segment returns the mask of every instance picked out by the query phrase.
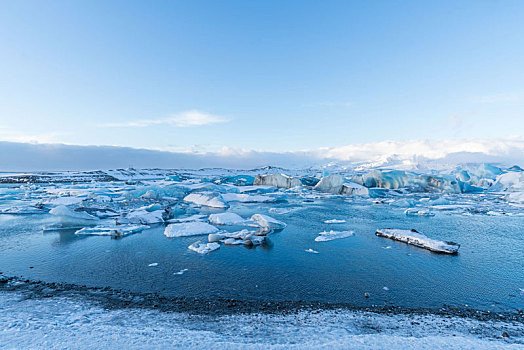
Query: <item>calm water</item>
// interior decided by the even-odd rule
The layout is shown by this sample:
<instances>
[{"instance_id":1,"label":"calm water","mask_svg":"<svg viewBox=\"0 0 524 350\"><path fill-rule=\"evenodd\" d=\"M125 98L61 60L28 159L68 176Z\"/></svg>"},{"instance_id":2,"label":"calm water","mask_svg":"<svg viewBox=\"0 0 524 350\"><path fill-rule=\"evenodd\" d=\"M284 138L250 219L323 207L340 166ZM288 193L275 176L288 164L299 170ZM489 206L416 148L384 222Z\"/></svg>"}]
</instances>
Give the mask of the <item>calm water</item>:
<instances>
[{"instance_id":1,"label":"calm water","mask_svg":"<svg viewBox=\"0 0 524 350\"><path fill-rule=\"evenodd\" d=\"M74 235L74 231L43 232L42 227L54 220L50 214L24 216L0 215L0 271L8 275L52 282L63 282L102 287L106 286L140 292L156 292L170 296L184 296L208 298L220 297L247 300L294 300L348 303L357 306L391 304L408 307L440 307L444 304L461 307L465 305L486 310L507 310L524 307L524 246L523 242L524 216L463 215L440 212L429 218L406 217L401 209L361 200L333 198L305 202L297 198L285 204L235 204L228 210L246 217L256 213L265 213L285 222L288 226L282 231L268 236L270 242L267 246L248 249L241 246L222 246L218 251L202 256L186 249L189 244L207 237L165 238L163 225L117 240L102 236L81 237ZM416 229L434 239L451 240L461 244L460 253L456 256L442 255L375 236L375 229L386 227ZM320 231L331 230L354 230L356 236L328 242L313 242ZM276 215L267 210L275 207L293 207L298 209L287 214ZM329 225L322 222L328 219L345 219L346 223ZM189 269L183 275L173 274L183 269ZM316 250L319 254L304 252L310 248ZM231 232L241 227L227 227ZM204 214L217 211L203 209ZM150 267L151 262L159 265Z\"/></svg>"}]
</instances>

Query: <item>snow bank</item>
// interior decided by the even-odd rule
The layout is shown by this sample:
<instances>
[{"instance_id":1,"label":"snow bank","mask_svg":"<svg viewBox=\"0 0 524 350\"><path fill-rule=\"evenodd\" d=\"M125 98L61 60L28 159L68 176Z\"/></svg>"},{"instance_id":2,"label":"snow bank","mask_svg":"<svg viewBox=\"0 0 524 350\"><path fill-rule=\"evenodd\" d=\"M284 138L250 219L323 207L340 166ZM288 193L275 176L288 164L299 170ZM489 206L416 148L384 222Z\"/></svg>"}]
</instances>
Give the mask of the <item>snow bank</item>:
<instances>
[{"instance_id":1,"label":"snow bank","mask_svg":"<svg viewBox=\"0 0 524 350\"><path fill-rule=\"evenodd\" d=\"M377 236L388 238L402 242L419 247L427 249L434 252L444 253L451 254L457 254L460 246L459 244L452 242L447 242L435 240L429 238L413 229L412 230L392 229L379 229L375 232Z\"/></svg>"}]
</instances>

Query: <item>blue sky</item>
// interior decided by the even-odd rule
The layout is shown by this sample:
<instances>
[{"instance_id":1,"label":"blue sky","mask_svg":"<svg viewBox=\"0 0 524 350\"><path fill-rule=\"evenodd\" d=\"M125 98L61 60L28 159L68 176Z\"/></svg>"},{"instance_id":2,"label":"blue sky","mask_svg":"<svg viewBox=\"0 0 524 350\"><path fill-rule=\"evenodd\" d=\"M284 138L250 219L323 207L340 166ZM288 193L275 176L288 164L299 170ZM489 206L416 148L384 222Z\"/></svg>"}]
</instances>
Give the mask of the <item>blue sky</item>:
<instances>
[{"instance_id":1,"label":"blue sky","mask_svg":"<svg viewBox=\"0 0 524 350\"><path fill-rule=\"evenodd\" d=\"M0 1L0 140L32 142L57 142L86 145L114 145L171 150L214 151L224 146L267 151L287 151L391 140L523 136L524 125L524 1L158 1Z\"/></svg>"}]
</instances>

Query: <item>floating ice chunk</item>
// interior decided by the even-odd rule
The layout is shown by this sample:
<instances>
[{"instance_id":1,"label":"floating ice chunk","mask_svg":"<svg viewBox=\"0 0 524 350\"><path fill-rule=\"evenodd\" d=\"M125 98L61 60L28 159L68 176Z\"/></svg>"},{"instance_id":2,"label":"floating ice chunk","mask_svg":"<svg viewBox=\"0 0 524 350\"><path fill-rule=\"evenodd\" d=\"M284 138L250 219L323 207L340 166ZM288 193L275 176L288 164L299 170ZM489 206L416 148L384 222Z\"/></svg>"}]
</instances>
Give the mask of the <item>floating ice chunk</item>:
<instances>
[{"instance_id":1,"label":"floating ice chunk","mask_svg":"<svg viewBox=\"0 0 524 350\"><path fill-rule=\"evenodd\" d=\"M265 195L252 195L248 194L230 193L225 193L221 195L224 201L229 202L255 203L259 202L261 203L265 203L274 202L278 200L278 198Z\"/></svg>"},{"instance_id":2,"label":"floating ice chunk","mask_svg":"<svg viewBox=\"0 0 524 350\"><path fill-rule=\"evenodd\" d=\"M245 223L247 221L242 218L242 217L235 213L229 212L225 213L211 214L208 219L211 224L220 225L240 225Z\"/></svg>"},{"instance_id":3,"label":"floating ice chunk","mask_svg":"<svg viewBox=\"0 0 524 350\"><path fill-rule=\"evenodd\" d=\"M195 221L197 222L177 223L171 224L166 227L164 231L164 235L169 238L176 237L180 237L201 235L205 235L218 232L218 229L216 227L204 222Z\"/></svg>"},{"instance_id":4,"label":"floating ice chunk","mask_svg":"<svg viewBox=\"0 0 524 350\"><path fill-rule=\"evenodd\" d=\"M428 217L436 215L428 210L422 210L413 208L409 208L404 211L405 215L410 216L421 216Z\"/></svg>"},{"instance_id":5,"label":"floating ice chunk","mask_svg":"<svg viewBox=\"0 0 524 350\"><path fill-rule=\"evenodd\" d=\"M132 211L128 213L123 217L118 219L119 224L120 223L140 224L144 225L160 223L164 222L165 214L166 216L165 210L157 210L150 212L145 209L141 208Z\"/></svg>"},{"instance_id":6,"label":"floating ice chunk","mask_svg":"<svg viewBox=\"0 0 524 350\"><path fill-rule=\"evenodd\" d=\"M524 191L524 172L509 172L498 176L494 184L490 187L489 191L495 191L499 192L504 191Z\"/></svg>"},{"instance_id":7,"label":"floating ice chunk","mask_svg":"<svg viewBox=\"0 0 524 350\"><path fill-rule=\"evenodd\" d=\"M211 207L218 208L228 208L228 205L224 201L221 195L208 192L203 192L201 193L192 193L188 195L184 198L184 201L198 205Z\"/></svg>"},{"instance_id":8,"label":"floating ice chunk","mask_svg":"<svg viewBox=\"0 0 524 350\"><path fill-rule=\"evenodd\" d=\"M146 225L118 225L104 226L99 226L91 227L87 228L83 228L75 232L76 235L94 235L111 236L116 238L125 236L142 231L150 227Z\"/></svg>"},{"instance_id":9,"label":"floating ice chunk","mask_svg":"<svg viewBox=\"0 0 524 350\"><path fill-rule=\"evenodd\" d=\"M62 222L71 222L69 223L78 222L94 222L99 221L99 218L82 211L74 211L67 207L63 205L51 209L49 213L53 215L58 216Z\"/></svg>"},{"instance_id":10,"label":"floating ice chunk","mask_svg":"<svg viewBox=\"0 0 524 350\"><path fill-rule=\"evenodd\" d=\"M201 243L200 241L192 244L187 248L189 249L200 254L207 254L211 252L220 248L220 244L216 243Z\"/></svg>"},{"instance_id":11,"label":"floating ice chunk","mask_svg":"<svg viewBox=\"0 0 524 350\"><path fill-rule=\"evenodd\" d=\"M347 220L331 219L329 220L325 220L324 223L328 224L332 224L345 223L346 221Z\"/></svg>"},{"instance_id":12,"label":"floating ice chunk","mask_svg":"<svg viewBox=\"0 0 524 350\"><path fill-rule=\"evenodd\" d=\"M365 197L369 197L369 189L357 183L353 182L347 182L342 185L341 194L350 195L360 196Z\"/></svg>"},{"instance_id":13,"label":"floating ice chunk","mask_svg":"<svg viewBox=\"0 0 524 350\"><path fill-rule=\"evenodd\" d=\"M87 198L83 198L72 196L67 196L65 197L60 197L46 201L43 203L47 204L59 206L62 205L67 206L80 204L84 200Z\"/></svg>"},{"instance_id":14,"label":"floating ice chunk","mask_svg":"<svg viewBox=\"0 0 524 350\"><path fill-rule=\"evenodd\" d=\"M244 186L238 187L239 192L242 193L267 193L274 192L278 189L274 186L262 185L259 185L255 186Z\"/></svg>"},{"instance_id":15,"label":"floating ice chunk","mask_svg":"<svg viewBox=\"0 0 524 350\"><path fill-rule=\"evenodd\" d=\"M305 252L316 254L320 253L319 252L314 250L310 248L310 249L305 250Z\"/></svg>"},{"instance_id":16,"label":"floating ice chunk","mask_svg":"<svg viewBox=\"0 0 524 350\"><path fill-rule=\"evenodd\" d=\"M155 267L159 265L159 264L155 262L156 263L152 263L148 264L148 267Z\"/></svg>"},{"instance_id":17,"label":"floating ice chunk","mask_svg":"<svg viewBox=\"0 0 524 350\"><path fill-rule=\"evenodd\" d=\"M291 177L284 174L270 174L266 175L256 175L253 185L265 185L274 186L280 188L290 188L300 186L302 186L302 182L297 178Z\"/></svg>"},{"instance_id":18,"label":"floating ice chunk","mask_svg":"<svg viewBox=\"0 0 524 350\"><path fill-rule=\"evenodd\" d=\"M450 202L446 199L441 197L440 198L433 200L430 202L431 204L436 206L437 205L448 205L449 203Z\"/></svg>"},{"instance_id":19,"label":"floating ice chunk","mask_svg":"<svg viewBox=\"0 0 524 350\"><path fill-rule=\"evenodd\" d=\"M254 223L260 227L265 228L271 230L281 230L285 228L286 224L269 216L261 214L254 214L251 218L251 219Z\"/></svg>"},{"instance_id":20,"label":"floating ice chunk","mask_svg":"<svg viewBox=\"0 0 524 350\"><path fill-rule=\"evenodd\" d=\"M322 242L345 238L355 235L353 231L336 231L330 230L332 231L325 231L318 234L320 235L315 238L316 243L317 242Z\"/></svg>"},{"instance_id":21,"label":"floating ice chunk","mask_svg":"<svg viewBox=\"0 0 524 350\"><path fill-rule=\"evenodd\" d=\"M375 232L377 236L388 238L402 242L422 248L435 252L451 254L457 254L460 246L459 244L453 242L449 242L434 240L429 238L413 229L412 230L394 229L379 229Z\"/></svg>"},{"instance_id":22,"label":"floating ice chunk","mask_svg":"<svg viewBox=\"0 0 524 350\"><path fill-rule=\"evenodd\" d=\"M183 269L177 272L173 273L173 275L181 275L188 271L188 269L186 268L184 269Z\"/></svg>"},{"instance_id":23,"label":"floating ice chunk","mask_svg":"<svg viewBox=\"0 0 524 350\"><path fill-rule=\"evenodd\" d=\"M508 202L523 203L524 203L524 192L514 192L506 195L505 198Z\"/></svg>"},{"instance_id":24,"label":"floating ice chunk","mask_svg":"<svg viewBox=\"0 0 524 350\"><path fill-rule=\"evenodd\" d=\"M180 218L176 218L168 220L167 222L172 223L182 223L187 222L202 221L205 217L206 219L206 215L200 214L195 214L188 217Z\"/></svg>"},{"instance_id":25,"label":"floating ice chunk","mask_svg":"<svg viewBox=\"0 0 524 350\"><path fill-rule=\"evenodd\" d=\"M384 285L383 290L388 291L389 291L389 289L386 285L385 287Z\"/></svg>"},{"instance_id":26,"label":"floating ice chunk","mask_svg":"<svg viewBox=\"0 0 524 350\"><path fill-rule=\"evenodd\" d=\"M331 193L335 194L339 194L342 192L342 188L344 183L344 179L341 175L333 174L321 178L321 179L314 188L314 190L321 192Z\"/></svg>"},{"instance_id":27,"label":"floating ice chunk","mask_svg":"<svg viewBox=\"0 0 524 350\"><path fill-rule=\"evenodd\" d=\"M25 207L12 207L8 208L0 209L0 214L20 215L39 214L44 212L42 209L34 206L29 206Z\"/></svg>"}]
</instances>

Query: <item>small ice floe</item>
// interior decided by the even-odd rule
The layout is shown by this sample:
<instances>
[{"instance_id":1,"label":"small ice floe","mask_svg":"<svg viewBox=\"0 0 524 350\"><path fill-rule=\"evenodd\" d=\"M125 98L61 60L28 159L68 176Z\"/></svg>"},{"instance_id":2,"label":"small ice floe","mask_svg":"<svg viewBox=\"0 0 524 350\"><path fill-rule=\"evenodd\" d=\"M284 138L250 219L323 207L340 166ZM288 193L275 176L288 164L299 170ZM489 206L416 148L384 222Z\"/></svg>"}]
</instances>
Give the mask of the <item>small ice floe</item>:
<instances>
[{"instance_id":1,"label":"small ice floe","mask_svg":"<svg viewBox=\"0 0 524 350\"><path fill-rule=\"evenodd\" d=\"M192 203L198 205L224 209L230 207L225 202L220 194L214 194L210 192L203 192L201 193L192 193L186 196L184 199L185 202Z\"/></svg>"},{"instance_id":2,"label":"small ice floe","mask_svg":"<svg viewBox=\"0 0 524 350\"><path fill-rule=\"evenodd\" d=\"M239 245L241 244L249 246L254 246L263 244L265 241L265 232L261 231L250 231L246 229L237 232L233 232L213 233L208 235L208 241L213 243L214 242L219 242L223 243L227 245Z\"/></svg>"},{"instance_id":3,"label":"small ice floe","mask_svg":"<svg viewBox=\"0 0 524 350\"><path fill-rule=\"evenodd\" d=\"M332 219L328 220L325 220L324 223L329 224L335 224L342 223L346 223L346 220Z\"/></svg>"},{"instance_id":4,"label":"small ice floe","mask_svg":"<svg viewBox=\"0 0 524 350\"><path fill-rule=\"evenodd\" d=\"M383 290L388 291L389 291L389 289L386 285L385 287L384 285Z\"/></svg>"},{"instance_id":5,"label":"small ice floe","mask_svg":"<svg viewBox=\"0 0 524 350\"><path fill-rule=\"evenodd\" d=\"M59 217L62 222L67 223L90 222L94 222L99 221L99 218L82 211L74 211L67 207L62 205L54 208L49 211L49 213L58 217Z\"/></svg>"},{"instance_id":6,"label":"small ice floe","mask_svg":"<svg viewBox=\"0 0 524 350\"><path fill-rule=\"evenodd\" d=\"M99 225L99 226L83 228L75 232L76 235L92 235L111 236L115 238L119 238L142 231L150 227L146 225L137 225L125 224L123 225Z\"/></svg>"},{"instance_id":7,"label":"small ice floe","mask_svg":"<svg viewBox=\"0 0 524 350\"><path fill-rule=\"evenodd\" d=\"M251 221L255 223L258 227L265 228L269 230L281 230L285 228L286 224L269 216L261 214L255 214L251 217Z\"/></svg>"},{"instance_id":8,"label":"small ice floe","mask_svg":"<svg viewBox=\"0 0 524 350\"><path fill-rule=\"evenodd\" d=\"M165 236L170 238L175 237L181 237L201 235L205 235L218 232L219 231L216 227L204 222L196 221L195 222L191 222L170 224L165 228L164 233Z\"/></svg>"},{"instance_id":9,"label":"small ice floe","mask_svg":"<svg viewBox=\"0 0 524 350\"><path fill-rule=\"evenodd\" d=\"M60 197L44 201L44 204L49 204L54 206L58 206L62 205L67 206L79 204L84 200L86 199L85 197L67 196L63 196L65 197Z\"/></svg>"},{"instance_id":10,"label":"small ice floe","mask_svg":"<svg viewBox=\"0 0 524 350\"><path fill-rule=\"evenodd\" d=\"M188 271L188 269L186 268L184 269L183 269L177 272L173 273L173 275L181 275Z\"/></svg>"},{"instance_id":11,"label":"small ice floe","mask_svg":"<svg viewBox=\"0 0 524 350\"><path fill-rule=\"evenodd\" d=\"M39 214L44 212L41 208L33 206L28 206L26 207L12 207L8 208L0 209L0 214L20 215L24 215Z\"/></svg>"},{"instance_id":12,"label":"small ice floe","mask_svg":"<svg viewBox=\"0 0 524 350\"><path fill-rule=\"evenodd\" d=\"M413 229L412 230L394 229L379 229L375 232L377 236L388 238L429 250L434 252L452 254L457 254L460 245L456 243L447 241L440 241L431 239Z\"/></svg>"},{"instance_id":13,"label":"small ice floe","mask_svg":"<svg viewBox=\"0 0 524 350\"><path fill-rule=\"evenodd\" d=\"M305 250L305 252L316 254L320 253L319 252L314 250L310 248L310 249Z\"/></svg>"},{"instance_id":14,"label":"small ice floe","mask_svg":"<svg viewBox=\"0 0 524 350\"><path fill-rule=\"evenodd\" d=\"M257 195L233 193L225 193L221 195L225 202L230 202L253 203L267 203L274 202L278 200L278 198L265 195Z\"/></svg>"},{"instance_id":15,"label":"small ice floe","mask_svg":"<svg viewBox=\"0 0 524 350\"><path fill-rule=\"evenodd\" d=\"M211 224L220 225L241 225L245 223L247 221L242 218L242 217L235 213L229 212L225 212L227 213L223 213L211 214L208 219Z\"/></svg>"},{"instance_id":16,"label":"small ice floe","mask_svg":"<svg viewBox=\"0 0 524 350\"><path fill-rule=\"evenodd\" d=\"M150 211L151 208L145 207L134 210L131 211L122 217L118 219L119 223L139 224L148 225L152 224L163 223L165 219L170 216L169 209L161 209Z\"/></svg>"},{"instance_id":17,"label":"small ice floe","mask_svg":"<svg viewBox=\"0 0 524 350\"><path fill-rule=\"evenodd\" d=\"M211 252L220 248L220 244L214 242L210 243L203 243L199 241L190 245L188 248L189 249L197 253L202 254L207 254Z\"/></svg>"},{"instance_id":18,"label":"small ice floe","mask_svg":"<svg viewBox=\"0 0 524 350\"><path fill-rule=\"evenodd\" d=\"M328 231L320 232L318 236L315 239L316 242L324 242L349 237L354 235L354 231L335 231L332 230Z\"/></svg>"},{"instance_id":19,"label":"small ice floe","mask_svg":"<svg viewBox=\"0 0 524 350\"><path fill-rule=\"evenodd\" d=\"M156 263L152 263L148 264L148 267L154 267L158 266L158 263L154 262Z\"/></svg>"},{"instance_id":20,"label":"small ice floe","mask_svg":"<svg viewBox=\"0 0 524 350\"><path fill-rule=\"evenodd\" d=\"M202 221L207 216L205 215L199 214L195 214L188 217L180 218L174 218L166 221L169 223L180 223L189 222Z\"/></svg>"},{"instance_id":21,"label":"small ice floe","mask_svg":"<svg viewBox=\"0 0 524 350\"><path fill-rule=\"evenodd\" d=\"M431 217L436 215L428 210L423 210L412 208L408 209L407 208L404 212L406 216L416 216Z\"/></svg>"}]
</instances>

